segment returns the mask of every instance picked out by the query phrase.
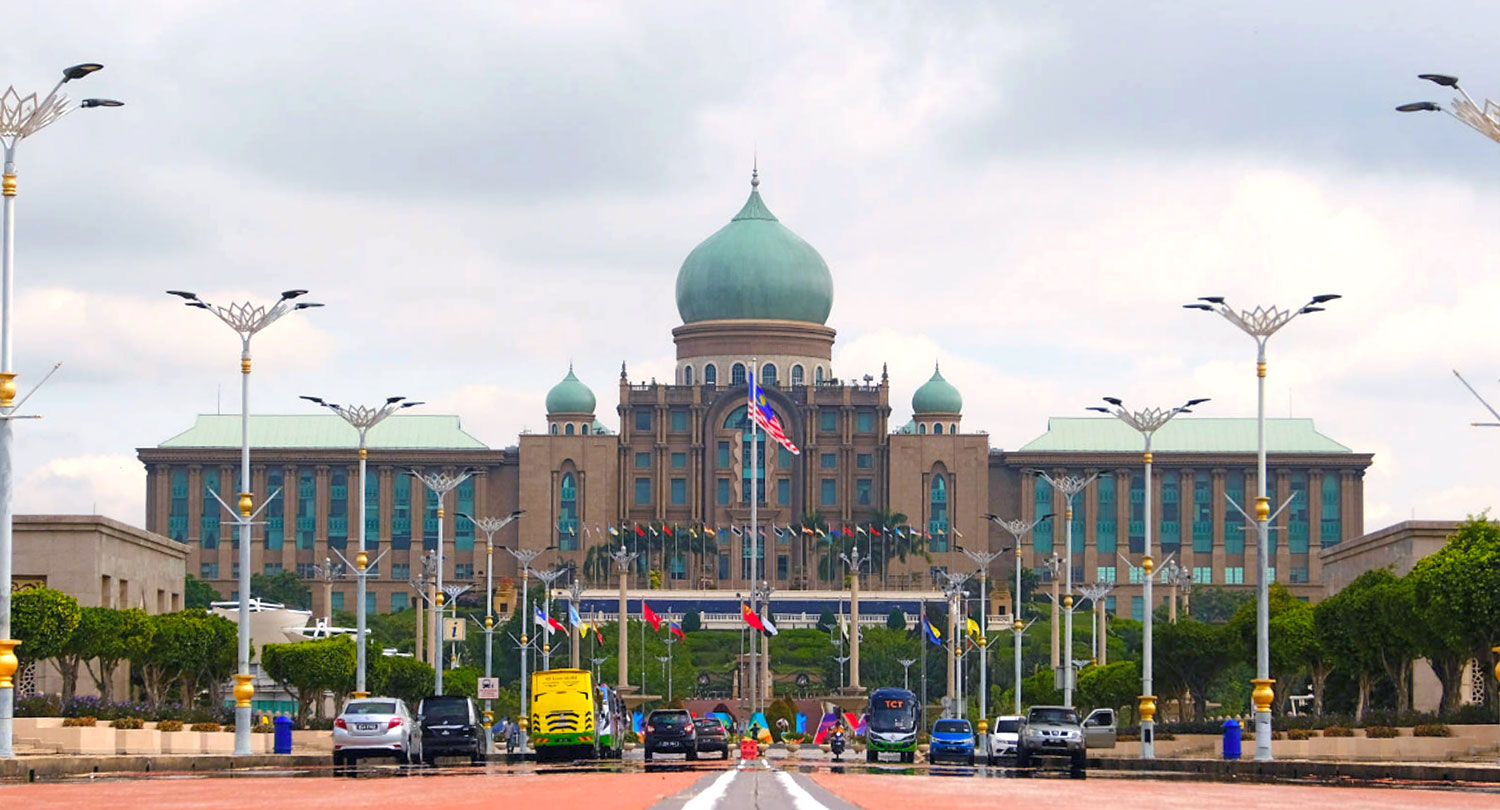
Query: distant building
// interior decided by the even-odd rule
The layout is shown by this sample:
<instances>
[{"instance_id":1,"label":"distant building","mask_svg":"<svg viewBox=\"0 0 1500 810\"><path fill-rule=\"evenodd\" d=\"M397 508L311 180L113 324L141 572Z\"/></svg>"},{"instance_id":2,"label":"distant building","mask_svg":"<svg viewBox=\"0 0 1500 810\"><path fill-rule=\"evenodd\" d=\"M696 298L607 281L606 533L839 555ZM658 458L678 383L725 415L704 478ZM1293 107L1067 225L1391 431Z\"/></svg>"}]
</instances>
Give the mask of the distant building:
<instances>
[{"instance_id":1,"label":"distant building","mask_svg":"<svg viewBox=\"0 0 1500 810\"><path fill-rule=\"evenodd\" d=\"M1011 538L983 516L1026 517L1062 510L1031 470L1109 473L1079 499L1074 518L1074 581L1116 583L1110 610L1139 617L1145 609L1131 564L1143 554L1145 500L1153 500L1159 571L1170 552L1199 584L1249 588L1256 583L1253 536L1224 496L1253 508L1255 423L1247 419L1178 419L1156 434L1153 492L1142 491L1140 438L1114 419L1051 419L1045 434L1013 452L993 449L987 435L963 424L961 392L937 370L912 398L910 418L893 423L887 372L838 376L832 362L832 273L818 252L770 213L753 182L749 199L731 221L688 253L676 277L675 378L666 382L632 380L622 364L613 426L599 421L595 393L570 370L545 396L546 430L493 450L462 430L456 416L395 415L370 433L368 523L372 547L390 552L367 596L371 610L399 610L413 604L409 581L438 537L438 510L406 469L483 469L449 497L443 518L446 581L483 580L484 544L457 514L500 515L525 511L495 542L558 550L541 561L574 565L595 586L613 578L602 556L622 532L644 532L653 542L650 563L668 589L744 591L757 570L780 590L837 590L844 573L815 527L853 531L862 547L898 559L866 576L866 589L931 592L936 572L970 568L958 546L1003 548ZM281 488L256 530L254 571L294 570L302 577L356 535L356 433L334 415L251 417L255 501ZM1271 575L1311 599L1321 592L1319 550L1363 532L1363 473L1372 460L1317 432L1309 419L1269 420L1272 500L1299 496L1278 518ZM211 490L230 502L238 488L239 416L200 416L190 430L138 453L148 472L148 527L190 544L189 570L235 598L233 539ZM748 428L745 405L752 360L768 401L800 456ZM1062 515L1038 529L1022 560L1048 579L1047 558L1063 552ZM751 492L759 492L758 515L765 538L752 565L749 526ZM992 573L993 586L1002 592L1014 559L1007 554ZM335 587L333 608L352 607L353 582ZM513 560L501 554L496 574L516 577ZM866 532L899 514L899 531ZM917 541L903 559L892 550L912 543ZM717 543L700 542L712 529Z\"/></svg>"}]
</instances>

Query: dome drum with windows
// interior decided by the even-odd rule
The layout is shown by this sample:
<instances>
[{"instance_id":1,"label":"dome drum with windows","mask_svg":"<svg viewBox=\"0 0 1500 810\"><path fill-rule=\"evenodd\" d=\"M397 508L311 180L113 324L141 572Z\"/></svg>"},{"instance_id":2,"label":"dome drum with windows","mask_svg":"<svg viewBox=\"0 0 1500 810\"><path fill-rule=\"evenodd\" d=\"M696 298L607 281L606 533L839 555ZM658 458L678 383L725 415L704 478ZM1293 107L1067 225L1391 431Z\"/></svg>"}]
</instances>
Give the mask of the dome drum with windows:
<instances>
[{"instance_id":1,"label":"dome drum with windows","mask_svg":"<svg viewBox=\"0 0 1500 810\"><path fill-rule=\"evenodd\" d=\"M596 422L594 417L596 404L596 399L591 389L577 378L570 363L567 375L549 390L545 400L550 433L562 435L587 434L595 432Z\"/></svg>"}]
</instances>

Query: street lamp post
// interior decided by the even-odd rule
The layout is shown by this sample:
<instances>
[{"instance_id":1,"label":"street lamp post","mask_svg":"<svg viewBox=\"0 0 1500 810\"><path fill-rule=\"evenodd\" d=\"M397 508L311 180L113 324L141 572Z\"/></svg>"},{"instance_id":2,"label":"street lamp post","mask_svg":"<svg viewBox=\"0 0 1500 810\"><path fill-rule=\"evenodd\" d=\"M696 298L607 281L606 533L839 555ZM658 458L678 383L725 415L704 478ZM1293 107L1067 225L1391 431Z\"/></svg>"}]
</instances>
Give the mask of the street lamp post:
<instances>
[{"instance_id":1,"label":"street lamp post","mask_svg":"<svg viewBox=\"0 0 1500 810\"><path fill-rule=\"evenodd\" d=\"M1342 297L1336 294L1315 295L1298 309L1284 310L1274 306L1237 311L1228 306L1222 296L1203 297L1183 307L1217 313L1255 340L1257 351L1257 499L1255 509L1258 541L1257 554L1257 677L1253 679L1254 689L1256 743L1255 760L1271 761L1271 706L1274 696L1269 670L1269 617L1268 548L1270 508L1266 490L1267 465L1265 400L1266 360L1266 345L1270 337L1298 316L1323 311L1322 304Z\"/></svg>"},{"instance_id":2,"label":"street lamp post","mask_svg":"<svg viewBox=\"0 0 1500 810\"><path fill-rule=\"evenodd\" d=\"M358 514L358 551L352 566L357 580L356 604L356 682L354 696L358 698L367 697L366 682L366 655L365 642L367 622L366 597L368 576L371 565L367 552L366 521L367 434L376 425L396 411L422 404L417 401L408 401L403 397L390 397L380 406L373 408L362 406L344 406L316 397L303 395L303 399L329 409L356 430L358 435L359 481ZM383 551L375 563L385 555Z\"/></svg>"},{"instance_id":3,"label":"street lamp post","mask_svg":"<svg viewBox=\"0 0 1500 810\"><path fill-rule=\"evenodd\" d=\"M1012 611L1012 628L1014 647L1014 710L1017 715L1021 713L1022 699L1022 638L1026 625L1020 617L1022 580L1022 548L1023 538L1032 532L1036 526L1055 515L1049 513L1029 522L1022 520L1004 521L996 514L986 514L986 518L992 521L1011 534L1015 541L1015 594Z\"/></svg>"},{"instance_id":4,"label":"street lamp post","mask_svg":"<svg viewBox=\"0 0 1500 810\"><path fill-rule=\"evenodd\" d=\"M19 662L13 651L21 643L11 638L11 584L13 553L13 445L12 420L26 417L20 416L13 360L14 250L14 212L17 184L15 157L17 144L75 109L66 96L58 93L63 84L101 69L102 65L90 63L68 67L49 93L38 102L35 92L22 98L12 85L0 97L0 145L4 151L3 182L0 187L3 198L3 218L0 222L0 320L0 758L13 757L14 676ZM120 106L120 102L103 99L87 99L77 105L84 108ZM244 736L245 750L240 752L238 729L236 753L249 753L249 733Z\"/></svg>"},{"instance_id":5,"label":"street lamp post","mask_svg":"<svg viewBox=\"0 0 1500 810\"><path fill-rule=\"evenodd\" d=\"M1073 572L1072 559L1073 503L1074 497L1100 476L1097 472L1085 478L1071 475L1052 476L1038 469L1036 474L1064 496L1066 504L1065 517L1065 555L1064 559L1065 577L1063 604L1064 612L1063 679L1063 704L1070 709L1073 705L1074 676L1073 657Z\"/></svg>"},{"instance_id":6,"label":"street lamp post","mask_svg":"<svg viewBox=\"0 0 1500 810\"><path fill-rule=\"evenodd\" d=\"M535 574L544 584L543 611L544 630L543 645L543 667L544 671L550 670L550 655L551 649L550 636L552 632L551 621L551 604L553 583L561 577L569 573L567 569L556 569L548 571L536 571Z\"/></svg>"},{"instance_id":7,"label":"street lamp post","mask_svg":"<svg viewBox=\"0 0 1500 810\"><path fill-rule=\"evenodd\" d=\"M987 580L988 570L994 561L1008 553L1010 549L1002 549L996 552L981 552L960 546L957 548L979 566L981 614L980 623L979 714L982 721L988 719L987 706L987 650L988 646L987 625L988 606L987 589Z\"/></svg>"},{"instance_id":8,"label":"street lamp post","mask_svg":"<svg viewBox=\"0 0 1500 810\"><path fill-rule=\"evenodd\" d=\"M756 676L757 680L755 693L760 701L760 710L764 711L772 698L772 682L770 666L770 636L762 633L761 644L763 652L759 659L759 669ZM768 582L752 587L752 599L764 602L766 615L774 618L771 596L777 589ZM858 667L858 627L856 622L853 628L854 636L851 649L852 665Z\"/></svg>"},{"instance_id":9,"label":"street lamp post","mask_svg":"<svg viewBox=\"0 0 1500 810\"><path fill-rule=\"evenodd\" d=\"M949 609L949 636L952 648L946 656L948 665L947 669L948 677L947 690L951 716L956 717L963 717L962 707L963 703L958 669L962 647L959 639L958 618L964 587L970 575L966 573L947 572L943 575L945 579L943 590Z\"/></svg>"},{"instance_id":10,"label":"street lamp post","mask_svg":"<svg viewBox=\"0 0 1500 810\"><path fill-rule=\"evenodd\" d=\"M331 557L325 556L323 563L312 565L313 579L321 583L325 613L324 621L329 628L334 627L332 612L332 586L335 581L343 579L346 572L346 565L342 562L338 564L334 564Z\"/></svg>"},{"instance_id":11,"label":"street lamp post","mask_svg":"<svg viewBox=\"0 0 1500 810\"><path fill-rule=\"evenodd\" d=\"M1418 78L1455 90L1463 97L1451 100L1451 108L1445 108L1434 102L1426 101L1403 104L1394 109L1401 112L1445 112L1460 122L1493 141L1500 142L1500 106L1488 98L1481 107L1459 85L1459 79L1454 75L1430 74L1419 74Z\"/></svg>"},{"instance_id":12,"label":"street lamp post","mask_svg":"<svg viewBox=\"0 0 1500 810\"><path fill-rule=\"evenodd\" d=\"M435 570L436 581L437 632L441 632L442 626L441 619L445 602L443 582L444 567L443 560L444 552L443 529L444 512L443 499L446 495L476 473L475 469L467 469L458 473L437 472L433 473L424 473L416 469L410 469L410 475L420 481L437 500L437 511L436 565ZM437 647L438 653L434 662L434 694L443 695L443 673L441 643Z\"/></svg>"},{"instance_id":13,"label":"street lamp post","mask_svg":"<svg viewBox=\"0 0 1500 810\"><path fill-rule=\"evenodd\" d=\"M864 564L871 559L871 555L867 554L861 557L856 539L849 554L840 553L840 558L845 564L851 575L850 606L851 625L850 648L850 661L848 690L855 692L861 689L860 674L859 593L860 578ZM769 654L769 644L767 644L767 654Z\"/></svg>"},{"instance_id":14,"label":"street lamp post","mask_svg":"<svg viewBox=\"0 0 1500 810\"><path fill-rule=\"evenodd\" d=\"M541 549L524 549L499 546L517 560L522 582L522 599L519 607L521 635L519 647L521 659L521 690L519 710L519 723L521 731L519 753L524 757L529 736L529 698L528 653L530 638L527 628L531 623L528 594L529 577L532 572L531 564L537 557L556 546L551 546Z\"/></svg>"},{"instance_id":15,"label":"street lamp post","mask_svg":"<svg viewBox=\"0 0 1500 810\"><path fill-rule=\"evenodd\" d=\"M630 566L639 555L635 552L628 552L622 539L620 547L609 554L619 573L618 616L617 689L622 692L629 689L628 678L628 580ZM644 682L640 686L644 690Z\"/></svg>"},{"instance_id":16,"label":"street lamp post","mask_svg":"<svg viewBox=\"0 0 1500 810\"><path fill-rule=\"evenodd\" d=\"M1119 419L1141 434L1144 440L1144 453L1143 512L1144 554L1141 564L1143 572L1143 653L1142 676L1143 693L1139 698L1142 758L1154 759L1154 716L1156 709L1156 698L1153 692L1153 602L1152 575L1154 563L1152 556L1152 461L1151 442L1155 432L1177 415L1191 412L1191 407L1209 401L1205 398L1190 400L1183 405L1170 409L1148 409L1132 412L1125 409L1120 398L1104 397L1110 408L1092 406L1087 409L1109 414Z\"/></svg>"},{"instance_id":17,"label":"street lamp post","mask_svg":"<svg viewBox=\"0 0 1500 810\"><path fill-rule=\"evenodd\" d=\"M898 663L903 666L903 688L909 692L909 670L910 666L916 663L917 659L897 659Z\"/></svg>"},{"instance_id":18,"label":"street lamp post","mask_svg":"<svg viewBox=\"0 0 1500 810\"><path fill-rule=\"evenodd\" d=\"M457 513L459 517L467 520L486 535L486 581L485 585L486 615L484 624L485 644L485 678L493 677L492 659L493 655L494 613L493 607L494 603L493 573L494 565L493 555L495 546L493 541L495 534L524 513L524 510L517 510L502 518L496 517L485 517L477 519L466 513ZM489 712L492 708L492 701L486 700L485 709Z\"/></svg>"},{"instance_id":19,"label":"street lamp post","mask_svg":"<svg viewBox=\"0 0 1500 810\"><path fill-rule=\"evenodd\" d=\"M473 584L448 584L443 587L441 591L444 607L439 610L439 628L443 627L443 611L451 611L453 617L457 619L457 600L463 594L472 589ZM448 659L451 665L457 658L456 641L453 641L449 651ZM442 661L441 651L437 660ZM462 663L453 665L456 669Z\"/></svg>"},{"instance_id":20,"label":"street lamp post","mask_svg":"<svg viewBox=\"0 0 1500 810\"><path fill-rule=\"evenodd\" d=\"M1097 665L1103 665L1108 662L1104 647L1106 638L1103 626L1104 618L1104 604L1102 600L1113 590L1113 585L1105 583L1096 583L1092 585L1078 586L1076 590L1080 596L1090 602L1092 622L1092 631L1091 646L1093 662Z\"/></svg>"},{"instance_id":21,"label":"street lamp post","mask_svg":"<svg viewBox=\"0 0 1500 810\"><path fill-rule=\"evenodd\" d=\"M233 692L236 703L235 755L251 755L251 702L254 692L250 667L250 637L249 614L251 554L251 527L253 520L270 502L268 497L257 510L254 506L251 485L249 425L249 382L252 365L250 347L253 336L289 312L323 306L317 303L294 301L308 291L296 289L283 292L277 302L268 307L247 302L220 306L211 305L192 292L171 289L168 294L183 298L186 306L205 310L216 316L240 337L242 345L240 368L242 375L241 450L240 490L235 511L213 493L225 510L235 517L238 524L238 557L240 569L238 580L238 637L237 670Z\"/></svg>"}]
</instances>

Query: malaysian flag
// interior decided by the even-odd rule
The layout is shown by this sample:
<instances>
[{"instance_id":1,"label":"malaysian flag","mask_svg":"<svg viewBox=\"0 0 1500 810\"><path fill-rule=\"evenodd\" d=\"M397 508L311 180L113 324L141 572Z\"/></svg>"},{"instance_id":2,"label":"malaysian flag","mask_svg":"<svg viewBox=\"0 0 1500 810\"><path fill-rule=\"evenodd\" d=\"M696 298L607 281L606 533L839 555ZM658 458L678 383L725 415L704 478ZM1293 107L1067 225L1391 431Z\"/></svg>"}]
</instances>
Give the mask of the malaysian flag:
<instances>
[{"instance_id":1,"label":"malaysian flag","mask_svg":"<svg viewBox=\"0 0 1500 810\"><path fill-rule=\"evenodd\" d=\"M800 450L787 436L778 418L767 403L763 391L755 380L753 372L749 372L747 376L748 388L748 412L758 426L793 454L800 454Z\"/></svg>"}]
</instances>

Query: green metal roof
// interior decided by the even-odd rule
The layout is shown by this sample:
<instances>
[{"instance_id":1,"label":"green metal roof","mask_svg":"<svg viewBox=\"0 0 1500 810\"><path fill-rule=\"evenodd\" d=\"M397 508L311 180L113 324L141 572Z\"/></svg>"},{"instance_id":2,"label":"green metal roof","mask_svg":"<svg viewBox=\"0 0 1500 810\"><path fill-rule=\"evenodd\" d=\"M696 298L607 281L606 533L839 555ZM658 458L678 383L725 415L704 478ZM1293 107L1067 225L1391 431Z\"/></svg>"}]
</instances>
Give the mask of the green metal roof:
<instances>
[{"instance_id":1,"label":"green metal roof","mask_svg":"<svg viewBox=\"0 0 1500 810\"><path fill-rule=\"evenodd\" d=\"M1177 418L1164 425L1153 438L1151 450L1158 452L1211 453L1254 453L1257 449L1257 426L1254 418ZM1048 420L1048 431L1021 447L1018 452L1141 452L1144 446L1141 435L1117 418L1053 417ZM1267 419L1266 432L1268 453L1350 453L1351 449L1316 431L1312 419L1289 418L1285 419Z\"/></svg>"},{"instance_id":2,"label":"green metal roof","mask_svg":"<svg viewBox=\"0 0 1500 810\"><path fill-rule=\"evenodd\" d=\"M829 268L817 250L777 220L766 207L757 190L752 190L749 199L732 221L698 245L684 260L676 280L676 302L684 323L724 319L776 319L825 324L833 302L833 283Z\"/></svg>"},{"instance_id":3,"label":"green metal roof","mask_svg":"<svg viewBox=\"0 0 1500 810\"><path fill-rule=\"evenodd\" d=\"M251 448L307 448L352 449L358 446L358 432L338 416L331 414L304 415L251 415L249 432ZM453 415L410 415L392 415L369 431L367 445L372 449L488 449L485 444L461 429L459 416ZM238 448L241 444L241 417L237 414L219 415L199 414L193 427L161 443L160 448Z\"/></svg>"}]
</instances>

